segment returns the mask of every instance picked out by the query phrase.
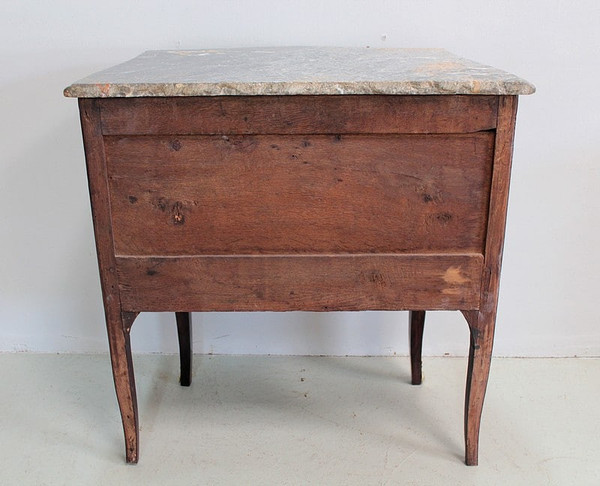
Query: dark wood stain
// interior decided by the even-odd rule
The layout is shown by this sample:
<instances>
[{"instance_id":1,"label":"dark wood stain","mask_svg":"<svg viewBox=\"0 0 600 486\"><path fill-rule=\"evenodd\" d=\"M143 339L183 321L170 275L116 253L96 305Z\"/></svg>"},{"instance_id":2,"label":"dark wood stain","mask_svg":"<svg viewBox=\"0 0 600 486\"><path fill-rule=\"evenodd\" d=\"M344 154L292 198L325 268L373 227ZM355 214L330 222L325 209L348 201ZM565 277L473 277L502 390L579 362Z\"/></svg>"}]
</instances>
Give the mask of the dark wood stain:
<instances>
[{"instance_id":1,"label":"dark wood stain","mask_svg":"<svg viewBox=\"0 0 600 486\"><path fill-rule=\"evenodd\" d=\"M421 310L415 310L409 312L409 337L410 349L411 371L411 383L414 385L420 385L422 382L422 347L424 328L425 316L426 312Z\"/></svg>"},{"instance_id":2,"label":"dark wood stain","mask_svg":"<svg viewBox=\"0 0 600 486\"><path fill-rule=\"evenodd\" d=\"M181 386L190 386L192 378L192 363L193 351L192 328L192 317L190 312L176 312L176 320L180 353L180 382Z\"/></svg>"}]
</instances>

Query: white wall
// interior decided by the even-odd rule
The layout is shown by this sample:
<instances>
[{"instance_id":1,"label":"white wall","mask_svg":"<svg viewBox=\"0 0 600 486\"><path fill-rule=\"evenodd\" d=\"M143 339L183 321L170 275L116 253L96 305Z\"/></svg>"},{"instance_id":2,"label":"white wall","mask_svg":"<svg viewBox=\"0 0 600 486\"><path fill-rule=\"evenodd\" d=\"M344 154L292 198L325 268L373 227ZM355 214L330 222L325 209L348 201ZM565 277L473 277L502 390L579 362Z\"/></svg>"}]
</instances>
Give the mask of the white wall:
<instances>
[{"instance_id":1,"label":"white wall","mask_svg":"<svg viewBox=\"0 0 600 486\"><path fill-rule=\"evenodd\" d=\"M600 355L600 320L598 313L600 227L600 89L600 5L596 0L564 1L399 0L209 1L23 1L0 3L0 351L94 352L107 350L76 100L62 98L62 89L74 80L134 56L146 49L198 48L279 45L322 45L390 47L444 47L460 55L516 73L537 85L538 93L520 100L511 195L495 354L516 356ZM376 312L328 314L195 314L195 348L198 353L407 354L406 314ZM467 327L458 313L431 313L425 337L425 354L465 354L468 341ZM135 352L176 351L174 316L146 314L137 319L132 337Z\"/></svg>"}]
</instances>

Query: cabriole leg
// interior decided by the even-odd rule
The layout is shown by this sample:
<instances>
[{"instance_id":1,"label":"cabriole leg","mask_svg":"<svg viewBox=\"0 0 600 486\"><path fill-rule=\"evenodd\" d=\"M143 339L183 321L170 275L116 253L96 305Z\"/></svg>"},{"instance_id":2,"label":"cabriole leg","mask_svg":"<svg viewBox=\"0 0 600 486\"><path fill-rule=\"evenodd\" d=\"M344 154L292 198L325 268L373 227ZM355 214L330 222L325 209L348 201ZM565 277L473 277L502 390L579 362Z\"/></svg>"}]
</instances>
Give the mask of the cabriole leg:
<instances>
[{"instance_id":1,"label":"cabriole leg","mask_svg":"<svg viewBox=\"0 0 600 486\"><path fill-rule=\"evenodd\" d=\"M131 325L137 314L123 312L120 319L107 319L107 326L112 368L117 398L121 414L125 438L126 458L127 463L138 463L139 431L138 422L137 403L133 364L130 343L130 333Z\"/></svg>"},{"instance_id":2,"label":"cabriole leg","mask_svg":"<svg viewBox=\"0 0 600 486\"><path fill-rule=\"evenodd\" d=\"M180 384L183 386L190 386L191 382L192 360L193 349L192 338L191 313L185 312L176 312L176 317L180 355Z\"/></svg>"},{"instance_id":3,"label":"cabriole leg","mask_svg":"<svg viewBox=\"0 0 600 486\"><path fill-rule=\"evenodd\" d=\"M466 387L464 424L465 442L465 461L467 465L478 465L478 457L479 431L484 399L487 385L491 362L495 321L495 316L475 311L464 312L470 329L470 346Z\"/></svg>"},{"instance_id":4,"label":"cabriole leg","mask_svg":"<svg viewBox=\"0 0 600 486\"><path fill-rule=\"evenodd\" d=\"M412 385L418 385L422 383L422 346L425 316L425 311L420 310L418 311L410 311L409 316L409 329L410 351L411 369Z\"/></svg>"}]
</instances>

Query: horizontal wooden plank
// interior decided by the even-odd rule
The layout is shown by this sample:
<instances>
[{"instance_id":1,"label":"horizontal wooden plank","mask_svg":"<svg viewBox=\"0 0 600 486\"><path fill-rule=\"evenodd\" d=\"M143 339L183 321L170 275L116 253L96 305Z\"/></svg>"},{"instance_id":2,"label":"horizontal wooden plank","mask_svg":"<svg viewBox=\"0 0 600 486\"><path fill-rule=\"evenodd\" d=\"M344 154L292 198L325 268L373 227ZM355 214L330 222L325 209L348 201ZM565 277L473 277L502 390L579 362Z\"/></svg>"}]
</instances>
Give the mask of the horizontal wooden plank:
<instances>
[{"instance_id":1,"label":"horizontal wooden plank","mask_svg":"<svg viewBox=\"0 0 600 486\"><path fill-rule=\"evenodd\" d=\"M317 255L154 257L117 257L117 266L122 305L124 311L287 311L294 310L317 311L353 310L459 309L466 310L477 309L479 304L479 289L483 256L478 254L443 255Z\"/></svg>"},{"instance_id":2,"label":"horizontal wooden plank","mask_svg":"<svg viewBox=\"0 0 600 486\"><path fill-rule=\"evenodd\" d=\"M493 141L493 132L482 132L475 134L453 135L244 136L232 137L106 137L106 147L116 254L137 255L249 254L260 253L354 253L482 251L488 207Z\"/></svg>"},{"instance_id":3,"label":"horizontal wooden plank","mask_svg":"<svg viewBox=\"0 0 600 486\"><path fill-rule=\"evenodd\" d=\"M104 135L175 135L198 134L302 134L315 133L336 134L359 133L463 133L494 129L496 125L497 111L497 96L401 96L375 95L370 96L239 96L151 98L116 98L99 100L102 111L102 127Z\"/></svg>"},{"instance_id":4,"label":"horizontal wooden plank","mask_svg":"<svg viewBox=\"0 0 600 486\"><path fill-rule=\"evenodd\" d=\"M116 253L128 255L238 254L296 252L395 252L460 250L476 252L483 248L493 141L491 132L466 135L407 136L283 137L197 137L176 139L140 137L107 139L106 150L110 176L111 200Z\"/></svg>"}]
</instances>

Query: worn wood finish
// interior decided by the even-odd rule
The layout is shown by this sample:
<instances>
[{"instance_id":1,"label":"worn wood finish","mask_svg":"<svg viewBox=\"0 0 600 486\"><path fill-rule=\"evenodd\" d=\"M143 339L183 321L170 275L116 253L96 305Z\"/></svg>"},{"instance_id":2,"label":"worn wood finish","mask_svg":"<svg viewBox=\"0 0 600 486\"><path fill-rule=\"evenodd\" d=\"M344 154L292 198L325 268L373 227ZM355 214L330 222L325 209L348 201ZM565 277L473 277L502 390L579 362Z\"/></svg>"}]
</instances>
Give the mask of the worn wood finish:
<instances>
[{"instance_id":1,"label":"worn wood finish","mask_svg":"<svg viewBox=\"0 0 600 486\"><path fill-rule=\"evenodd\" d=\"M496 316L476 311L463 311L470 329L470 343L466 384L465 399L464 426L465 440L465 464L470 465L478 465L479 431L484 399L490 370L495 320Z\"/></svg>"},{"instance_id":2,"label":"worn wood finish","mask_svg":"<svg viewBox=\"0 0 600 486\"><path fill-rule=\"evenodd\" d=\"M100 100L102 108L102 126L104 135L133 135L250 134L273 133L277 134L420 133L466 133L492 129L496 128L497 96L392 96L388 95L370 96L240 96L104 99Z\"/></svg>"},{"instance_id":3,"label":"worn wood finish","mask_svg":"<svg viewBox=\"0 0 600 486\"><path fill-rule=\"evenodd\" d=\"M110 177L111 203L116 253L124 255L172 255L281 253L483 252L488 206L494 133L487 131L474 134L442 135L255 136L223 137L108 137L105 144Z\"/></svg>"},{"instance_id":4,"label":"worn wood finish","mask_svg":"<svg viewBox=\"0 0 600 486\"><path fill-rule=\"evenodd\" d=\"M419 310L421 311L411 311L409 315L409 331L410 349L411 371L411 381L413 385L420 385L422 382L422 347L425 318L425 311Z\"/></svg>"},{"instance_id":5,"label":"worn wood finish","mask_svg":"<svg viewBox=\"0 0 600 486\"><path fill-rule=\"evenodd\" d=\"M465 461L467 465L477 465L480 422L491 362L498 298L500 272L501 268L507 209L517 103L517 96L504 96L500 98L492 182L492 186L481 291L481 302L479 311L463 312L470 328L471 340L467 378L465 404Z\"/></svg>"},{"instance_id":6,"label":"worn wood finish","mask_svg":"<svg viewBox=\"0 0 600 486\"><path fill-rule=\"evenodd\" d=\"M176 312L176 319L178 334L178 338L180 353L180 384L183 386L191 386L192 368L193 344L192 337L191 312Z\"/></svg>"},{"instance_id":7,"label":"worn wood finish","mask_svg":"<svg viewBox=\"0 0 600 486\"><path fill-rule=\"evenodd\" d=\"M80 105L99 264L114 379L123 422L128 463L138 460L138 419L129 335L138 311L176 311L181 357L181 385L191 383L191 311L282 310L411 310L410 323L412 383L421 383L421 353L425 310L461 309L469 324L471 339L465 403L465 463L477 465L479 426L492 352L517 100L515 96L368 96L286 96L102 99L81 99Z\"/></svg>"},{"instance_id":8,"label":"worn wood finish","mask_svg":"<svg viewBox=\"0 0 600 486\"><path fill-rule=\"evenodd\" d=\"M115 387L121 414L125 438L126 460L130 463L136 463L138 459L139 434L135 383L129 335L132 323L137 315L136 311L122 313L115 261L105 158L101 134L100 112L97 100L80 99L79 104L81 121L85 150L94 229L109 345Z\"/></svg>"},{"instance_id":9,"label":"worn wood finish","mask_svg":"<svg viewBox=\"0 0 600 486\"><path fill-rule=\"evenodd\" d=\"M247 311L258 310L281 311L298 310L313 311L356 310L404 310L427 307L431 309L478 309L482 256L477 254L459 255L331 255L309 256L214 256L161 258L157 257L117 257L117 263L120 289L123 308L147 311Z\"/></svg>"}]
</instances>

